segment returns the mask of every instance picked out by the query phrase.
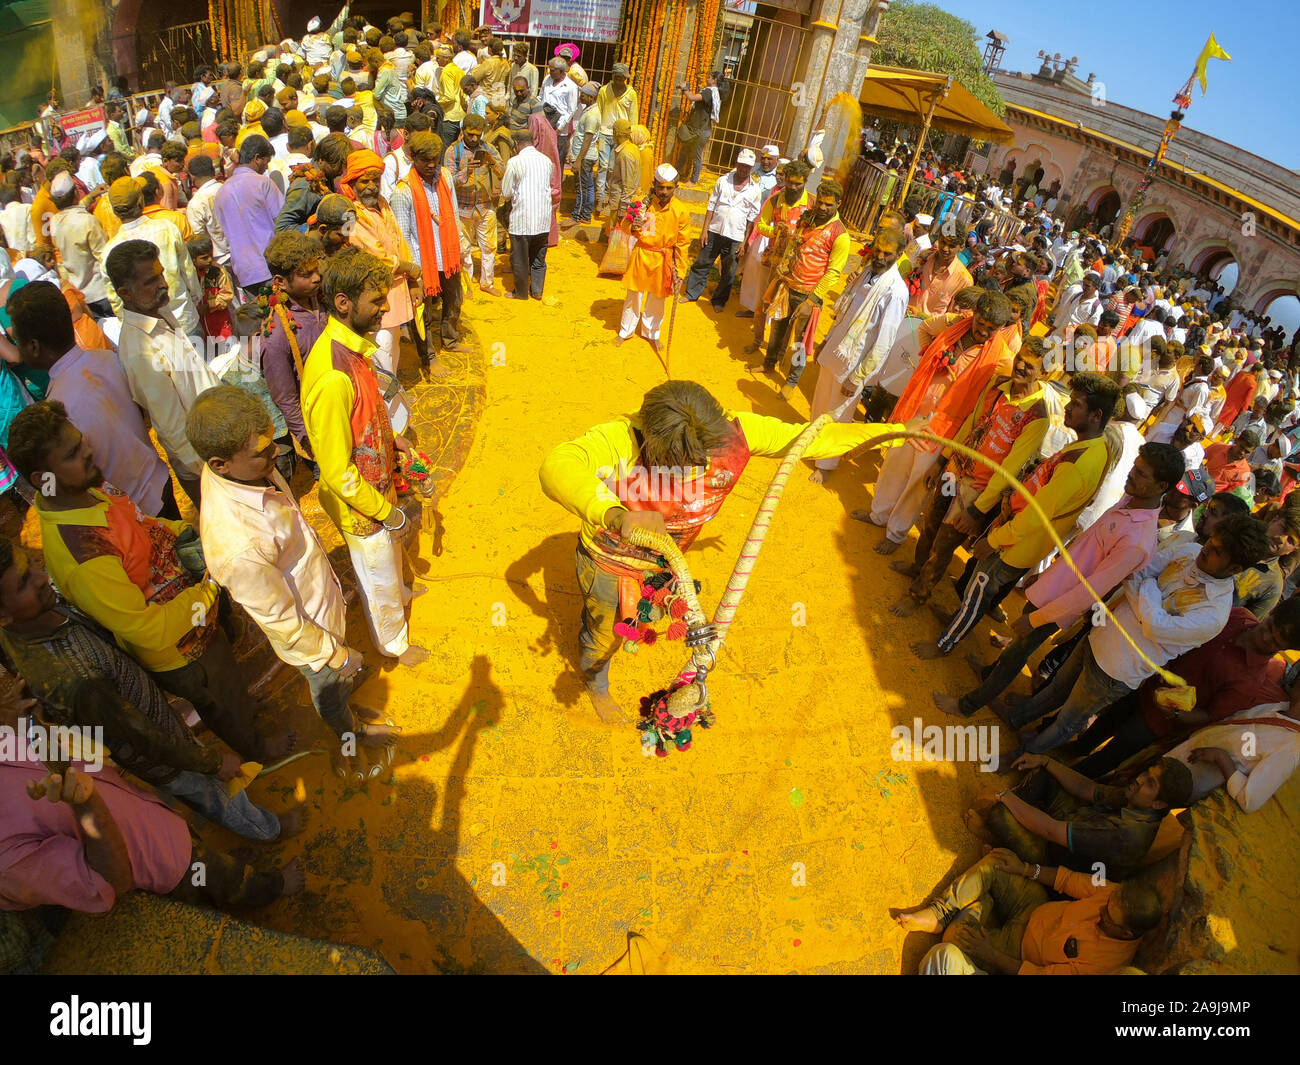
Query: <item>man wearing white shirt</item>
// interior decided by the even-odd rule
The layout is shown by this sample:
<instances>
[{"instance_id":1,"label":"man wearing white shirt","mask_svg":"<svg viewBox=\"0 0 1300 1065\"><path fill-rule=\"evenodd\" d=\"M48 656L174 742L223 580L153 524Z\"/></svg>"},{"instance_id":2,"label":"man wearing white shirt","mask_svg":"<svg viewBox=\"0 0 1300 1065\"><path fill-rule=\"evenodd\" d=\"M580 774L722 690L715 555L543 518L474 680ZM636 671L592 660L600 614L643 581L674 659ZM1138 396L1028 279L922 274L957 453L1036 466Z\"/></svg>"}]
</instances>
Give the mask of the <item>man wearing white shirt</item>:
<instances>
[{"instance_id":1,"label":"man wearing white shirt","mask_svg":"<svg viewBox=\"0 0 1300 1065\"><path fill-rule=\"evenodd\" d=\"M325 31L320 32L321 20L315 15L307 24L307 32L302 39L301 44L302 55L306 63L314 68L328 61L332 49L331 44L331 37L341 30L349 10L349 5L345 4L332 24Z\"/></svg>"},{"instance_id":2,"label":"man wearing white shirt","mask_svg":"<svg viewBox=\"0 0 1300 1065\"><path fill-rule=\"evenodd\" d=\"M107 240L102 224L77 200L77 191L70 174L62 171L51 182L52 199L58 211L50 217L51 240L60 257L59 269L61 278L82 293L90 309L99 318L112 317L112 309L106 298L106 288L99 261Z\"/></svg>"},{"instance_id":3,"label":"man wearing white shirt","mask_svg":"<svg viewBox=\"0 0 1300 1065\"><path fill-rule=\"evenodd\" d=\"M1067 340L1071 339L1077 326L1084 324L1097 325L1105 306L1099 294L1100 276L1089 270L1078 283L1070 286L1062 293L1053 319L1053 333Z\"/></svg>"},{"instance_id":4,"label":"man wearing white shirt","mask_svg":"<svg viewBox=\"0 0 1300 1065\"><path fill-rule=\"evenodd\" d=\"M179 520L180 516L167 467L158 456L117 355L110 351L86 351L76 343L70 309L57 286L34 282L14 294L7 307L12 323L10 333L24 366L50 375L46 398L63 403L73 424L87 437L107 481L124 493L147 514Z\"/></svg>"},{"instance_id":5,"label":"man wearing white shirt","mask_svg":"<svg viewBox=\"0 0 1300 1065\"><path fill-rule=\"evenodd\" d=\"M170 294L167 309L187 336L199 333L198 302L202 295L202 288L185 243L177 226L165 218L144 215L141 182L124 176L110 186L108 194L113 211L123 222L118 232L105 246L103 273L112 278L106 262L119 244L134 241L144 241L153 245L160 260ZM110 283L107 293L115 314L121 317L123 304L114 286Z\"/></svg>"},{"instance_id":6,"label":"man wearing white shirt","mask_svg":"<svg viewBox=\"0 0 1300 1065\"><path fill-rule=\"evenodd\" d=\"M209 155L201 154L189 159L188 170L191 182L195 187L186 208L186 215L195 236L206 235L212 241L214 261L224 266L230 261L230 252L224 233L216 216L214 205L215 197L221 186L215 179L215 164Z\"/></svg>"},{"instance_id":7,"label":"man wearing white shirt","mask_svg":"<svg viewBox=\"0 0 1300 1065\"><path fill-rule=\"evenodd\" d=\"M539 98L544 110L549 106L555 113L547 112L547 117L557 131L559 157L562 161L567 158L569 137L568 127L578 106L579 88L567 75L568 64L562 57L553 57L548 64L549 76L541 83Z\"/></svg>"},{"instance_id":8,"label":"man wearing white shirt","mask_svg":"<svg viewBox=\"0 0 1300 1065\"><path fill-rule=\"evenodd\" d=\"M191 90L191 105L197 114L201 114L215 93L215 88L213 83L216 79L216 71L210 66L205 64L197 68L195 72L195 81Z\"/></svg>"},{"instance_id":9,"label":"man wearing white shirt","mask_svg":"<svg viewBox=\"0 0 1300 1065\"><path fill-rule=\"evenodd\" d=\"M757 217L762 207L761 188L752 173L756 162L755 152L747 148L740 151L733 171L718 179L710 193L702 232L706 234L699 255L690 270L679 302L692 302L701 296L715 260L719 262L720 279L711 299L715 310L722 311L731 293L739 247L746 234L747 228Z\"/></svg>"},{"instance_id":10,"label":"man wearing white shirt","mask_svg":"<svg viewBox=\"0 0 1300 1065\"><path fill-rule=\"evenodd\" d=\"M511 262L515 291L506 291L506 297L516 299L543 299L548 241L557 200L553 193L553 163L536 149L529 129L514 131L515 155L507 162L501 184L501 201L511 200L509 224Z\"/></svg>"},{"instance_id":11,"label":"man wearing white shirt","mask_svg":"<svg viewBox=\"0 0 1300 1065\"><path fill-rule=\"evenodd\" d=\"M156 247L143 240L128 240L111 249L106 260L107 274L123 305L119 355L134 401L145 410L183 489L195 505L199 506L202 461L185 434L186 415L199 394L220 384L168 310L168 286Z\"/></svg>"},{"instance_id":12,"label":"man wearing white shirt","mask_svg":"<svg viewBox=\"0 0 1300 1065\"><path fill-rule=\"evenodd\" d=\"M1055 720L1011 754L999 757L1000 769L1013 764L1022 753L1045 754L1072 739L1093 716L1142 685L1155 669L1212 638L1222 630L1232 608L1235 575L1261 559L1268 552L1268 535L1264 523L1245 513L1223 518L1204 546L1194 542L1160 550L1149 564L1125 582L1113 609L1117 624L1097 625L1045 687L1009 711L1005 720L1014 728L1021 728L1059 707Z\"/></svg>"},{"instance_id":13,"label":"man wearing white shirt","mask_svg":"<svg viewBox=\"0 0 1300 1065\"><path fill-rule=\"evenodd\" d=\"M1167 409L1159 421L1147 431L1146 439L1151 442L1169 443L1188 415L1207 408L1210 392L1209 377L1213 370L1213 358L1208 356L1199 356L1194 366L1192 375L1179 393L1178 397Z\"/></svg>"},{"instance_id":14,"label":"man wearing white shirt","mask_svg":"<svg viewBox=\"0 0 1300 1065\"><path fill-rule=\"evenodd\" d=\"M21 256L26 254L28 250L35 242L32 230L32 213L29 205L23 202L19 189L11 185L4 185L0 190L0 228L3 228L6 245Z\"/></svg>"},{"instance_id":15,"label":"man wearing white shirt","mask_svg":"<svg viewBox=\"0 0 1300 1065\"><path fill-rule=\"evenodd\" d=\"M1292 703L1272 703L1241 710L1224 720L1201 729L1168 753L1169 757L1188 765L1193 775L1192 802L1202 798L1222 785L1243 811L1249 813L1260 809L1286 782L1300 764L1300 713L1295 702L1297 689L1292 688Z\"/></svg>"},{"instance_id":16,"label":"man wearing white shirt","mask_svg":"<svg viewBox=\"0 0 1300 1065\"><path fill-rule=\"evenodd\" d=\"M177 90L175 83L167 81L164 94L158 105L157 112L157 118L158 128L166 134L170 134L172 130L171 114L176 105L175 95Z\"/></svg>"},{"instance_id":17,"label":"man wearing white shirt","mask_svg":"<svg viewBox=\"0 0 1300 1065\"><path fill-rule=\"evenodd\" d=\"M895 230L878 230L868 253L867 267L861 279L844 294L838 308L844 315L844 322L837 314L835 324L818 354L818 374L809 421L839 409L838 421L849 423L854 420L859 398L868 379L882 365L895 343L899 328L907 312L909 293L906 283L894 267L902 248L902 234ZM817 459L811 480L821 484L838 463L838 458Z\"/></svg>"}]
</instances>

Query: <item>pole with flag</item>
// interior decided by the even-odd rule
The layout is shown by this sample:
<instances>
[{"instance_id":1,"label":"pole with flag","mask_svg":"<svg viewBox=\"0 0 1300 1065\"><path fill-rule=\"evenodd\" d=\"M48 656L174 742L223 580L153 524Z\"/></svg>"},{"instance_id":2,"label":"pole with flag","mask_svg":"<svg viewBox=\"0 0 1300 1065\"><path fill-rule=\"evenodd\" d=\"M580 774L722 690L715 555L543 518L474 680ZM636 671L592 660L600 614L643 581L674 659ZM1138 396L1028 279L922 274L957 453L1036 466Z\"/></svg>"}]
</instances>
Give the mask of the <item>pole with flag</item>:
<instances>
[{"instance_id":1,"label":"pole with flag","mask_svg":"<svg viewBox=\"0 0 1300 1065\"><path fill-rule=\"evenodd\" d=\"M1180 126L1191 103L1193 82L1199 82L1203 96L1207 88L1206 72L1209 59L1231 60L1230 56L1218 43L1212 32L1197 60L1192 74L1173 99L1175 109L1166 123L1160 143L1151 158L1134 194L1117 227L1114 239L1116 244L1121 244L1128 235L1145 200L1146 193Z\"/></svg>"}]
</instances>

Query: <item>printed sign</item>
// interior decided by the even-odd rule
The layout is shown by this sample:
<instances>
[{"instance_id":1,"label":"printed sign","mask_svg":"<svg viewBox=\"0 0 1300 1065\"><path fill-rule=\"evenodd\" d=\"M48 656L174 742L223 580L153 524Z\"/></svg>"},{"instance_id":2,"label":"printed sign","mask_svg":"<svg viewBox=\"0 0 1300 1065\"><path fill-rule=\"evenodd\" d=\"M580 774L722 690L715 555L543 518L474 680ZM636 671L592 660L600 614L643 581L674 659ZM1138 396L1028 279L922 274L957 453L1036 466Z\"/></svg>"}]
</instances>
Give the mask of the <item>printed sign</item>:
<instances>
[{"instance_id":1,"label":"printed sign","mask_svg":"<svg viewBox=\"0 0 1300 1065\"><path fill-rule=\"evenodd\" d=\"M481 0L480 21L499 35L507 36L512 34L542 37L560 37L569 39L602 42L617 41L622 5L621 0Z\"/></svg>"}]
</instances>

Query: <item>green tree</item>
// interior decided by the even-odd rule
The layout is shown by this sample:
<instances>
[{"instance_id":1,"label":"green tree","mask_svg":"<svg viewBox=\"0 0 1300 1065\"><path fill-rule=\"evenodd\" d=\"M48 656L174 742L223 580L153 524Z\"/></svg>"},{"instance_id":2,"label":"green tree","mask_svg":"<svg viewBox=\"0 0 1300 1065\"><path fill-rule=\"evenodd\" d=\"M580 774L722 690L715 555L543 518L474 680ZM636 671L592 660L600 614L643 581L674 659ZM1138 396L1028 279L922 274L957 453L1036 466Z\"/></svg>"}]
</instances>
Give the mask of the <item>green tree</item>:
<instances>
[{"instance_id":1,"label":"green tree","mask_svg":"<svg viewBox=\"0 0 1300 1065\"><path fill-rule=\"evenodd\" d=\"M1005 116L1005 105L991 79L983 73L983 63L975 26L933 4L899 0L892 4L881 20L878 41L872 53L872 64L922 70L950 75L999 117Z\"/></svg>"}]
</instances>

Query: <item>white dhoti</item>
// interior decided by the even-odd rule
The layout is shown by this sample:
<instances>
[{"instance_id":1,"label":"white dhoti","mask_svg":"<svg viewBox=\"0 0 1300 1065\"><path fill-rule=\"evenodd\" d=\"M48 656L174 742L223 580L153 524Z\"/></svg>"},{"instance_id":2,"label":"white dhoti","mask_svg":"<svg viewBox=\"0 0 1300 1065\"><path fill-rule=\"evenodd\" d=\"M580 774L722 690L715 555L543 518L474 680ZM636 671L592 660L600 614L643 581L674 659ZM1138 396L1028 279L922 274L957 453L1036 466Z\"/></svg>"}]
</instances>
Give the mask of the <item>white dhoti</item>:
<instances>
[{"instance_id":1,"label":"white dhoti","mask_svg":"<svg viewBox=\"0 0 1300 1065\"><path fill-rule=\"evenodd\" d=\"M635 333L639 322L643 325L642 334L649 339L658 340L664 315L666 301L665 297L633 290L627 293L623 307L619 335L622 339L628 339Z\"/></svg>"},{"instance_id":2,"label":"white dhoti","mask_svg":"<svg viewBox=\"0 0 1300 1065\"><path fill-rule=\"evenodd\" d=\"M925 452L909 441L892 449L887 453L876 482L870 516L871 523L886 527L887 538L895 543L902 543L920 515L926 497L925 476L938 460L939 450Z\"/></svg>"},{"instance_id":3,"label":"white dhoti","mask_svg":"<svg viewBox=\"0 0 1300 1065\"><path fill-rule=\"evenodd\" d=\"M402 434L409 423L410 415L410 404L406 392L398 382L397 367L400 357L400 327L379 329L375 335L376 351L373 356L373 362L378 374L380 388L384 398L394 433Z\"/></svg>"},{"instance_id":4,"label":"white dhoti","mask_svg":"<svg viewBox=\"0 0 1300 1065\"><path fill-rule=\"evenodd\" d=\"M770 269L762 264L762 256L768 242L768 238L760 236L748 246L742 265L743 270L739 295L739 301L743 309L758 312L770 275Z\"/></svg>"},{"instance_id":5,"label":"white dhoti","mask_svg":"<svg viewBox=\"0 0 1300 1065\"><path fill-rule=\"evenodd\" d=\"M819 365L817 379L812 400L812 408L809 421L814 421L823 414L833 412L838 408L842 408L835 420L845 423L851 423L854 419L863 388L859 385L852 400L842 394L842 384L830 367L825 365ZM815 460L815 466L819 469L827 471L835 469L840 461L838 457Z\"/></svg>"},{"instance_id":6,"label":"white dhoti","mask_svg":"<svg viewBox=\"0 0 1300 1065\"><path fill-rule=\"evenodd\" d=\"M409 646L405 608L411 598L411 591L403 579L403 559L401 545L389 531L382 529L368 536L360 537L347 533L343 535L362 595L363 603L373 642L383 655L399 657Z\"/></svg>"}]
</instances>

